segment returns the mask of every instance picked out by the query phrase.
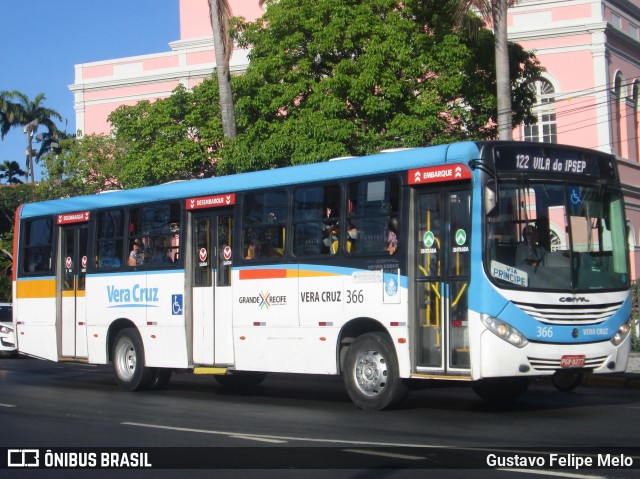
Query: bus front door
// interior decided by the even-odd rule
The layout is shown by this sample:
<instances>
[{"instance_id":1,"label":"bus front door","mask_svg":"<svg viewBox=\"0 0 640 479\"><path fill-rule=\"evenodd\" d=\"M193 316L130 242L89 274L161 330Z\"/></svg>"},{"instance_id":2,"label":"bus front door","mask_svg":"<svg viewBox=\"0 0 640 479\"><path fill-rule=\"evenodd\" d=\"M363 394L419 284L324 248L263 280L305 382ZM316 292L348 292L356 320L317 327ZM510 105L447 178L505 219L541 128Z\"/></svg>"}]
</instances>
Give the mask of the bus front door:
<instances>
[{"instance_id":1,"label":"bus front door","mask_svg":"<svg viewBox=\"0 0 640 479\"><path fill-rule=\"evenodd\" d=\"M60 257L61 264L59 269L62 275L60 297L61 313L61 356L72 358L87 358L86 313L86 300L85 291L87 264L88 229L87 224L63 226L61 230L62 238L62 253Z\"/></svg>"},{"instance_id":2,"label":"bus front door","mask_svg":"<svg viewBox=\"0 0 640 479\"><path fill-rule=\"evenodd\" d=\"M200 365L227 365L233 363L232 328L232 294L231 281L233 234L233 213L229 211L217 211L194 214L193 219L192 247L193 283L192 295L193 301L193 363Z\"/></svg>"},{"instance_id":3,"label":"bus front door","mask_svg":"<svg viewBox=\"0 0 640 479\"><path fill-rule=\"evenodd\" d=\"M468 374L470 366L467 325L467 297L470 275L471 191L468 185L455 183L415 189L415 229L414 296L416 303L414 313L417 344L415 361L417 373L464 375Z\"/></svg>"}]
</instances>

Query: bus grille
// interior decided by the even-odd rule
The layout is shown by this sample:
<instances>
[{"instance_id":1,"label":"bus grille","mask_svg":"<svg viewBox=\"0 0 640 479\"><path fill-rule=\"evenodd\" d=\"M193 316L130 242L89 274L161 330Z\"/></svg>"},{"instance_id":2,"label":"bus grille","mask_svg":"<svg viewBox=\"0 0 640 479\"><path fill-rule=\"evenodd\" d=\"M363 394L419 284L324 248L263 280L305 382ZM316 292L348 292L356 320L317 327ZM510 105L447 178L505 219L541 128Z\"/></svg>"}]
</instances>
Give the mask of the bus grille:
<instances>
[{"instance_id":1,"label":"bus grille","mask_svg":"<svg viewBox=\"0 0 640 479\"><path fill-rule=\"evenodd\" d=\"M589 325L602 323L612 316L621 306L623 302L610 303L594 305L557 305L522 303L513 301L513 303L525 312L542 323L556 325Z\"/></svg>"},{"instance_id":2,"label":"bus grille","mask_svg":"<svg viewBox=\"0 0 640 479\"><path fill-rule=\"evenodd\" d=\"M561 359L545 359L528 357L529 362L534 369L538 371L545 371L565 369L561 365ZM586 358L584 368L591 369L596 369L602 366L607 358L607 356L600 357Z\"/></svg>"}]
</instances>

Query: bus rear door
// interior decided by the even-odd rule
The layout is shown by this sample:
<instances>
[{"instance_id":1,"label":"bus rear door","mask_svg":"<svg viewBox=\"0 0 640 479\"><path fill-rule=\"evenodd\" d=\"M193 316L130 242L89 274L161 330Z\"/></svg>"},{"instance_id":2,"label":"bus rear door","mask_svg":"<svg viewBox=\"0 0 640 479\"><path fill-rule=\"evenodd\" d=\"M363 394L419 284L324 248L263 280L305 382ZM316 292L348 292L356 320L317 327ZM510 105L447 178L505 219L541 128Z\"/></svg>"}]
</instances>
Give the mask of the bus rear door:
<instances>
[{"instance_id":1,"label":"bus rear door","mask_svg":"<svg viewBox=\"0 0 640 479\"><path fill-rule=\"evenodd\" d=\"M219 210L215 209L192 214L192 264L193 332L193 363L201 365L227 365L233 363L232 328L232 297L231 278L233 235L233 212L229 210Z\"/></svg>"},{"instance_id":2,"label":"bus rear door","mask_svg":"<svg viewBox=\"0 0 640 479\"><path fill-rule=\"evenodd\" d=\"M85 292L87 265L88 228L86 224L71 224L61 226L62 253L59 258L62 277L61 288L59 294L61 309L61 357L76 358L87 358L86 313L86 299Z\"/></svg>"},{"instance_id":3,"label":"bus rear door","mask_svg":"<svg viewBox=\"0 0 640 479\"><path fill-rule=\"evenodd\" d=\"M471 191L469 182L465 180L471 177L471 173L462 165L448 165L440 168L455 168L451 174L437 173L424 176L430 181L413 183L417 186L412 193L414 210L414 258L413 262L414 336L417 342L414 359L416 373L468 376L470 365L467 324L467 299L470 275ZM417 170L410 174L410 183L418 178Z\"/></svg>"}]
</instances>

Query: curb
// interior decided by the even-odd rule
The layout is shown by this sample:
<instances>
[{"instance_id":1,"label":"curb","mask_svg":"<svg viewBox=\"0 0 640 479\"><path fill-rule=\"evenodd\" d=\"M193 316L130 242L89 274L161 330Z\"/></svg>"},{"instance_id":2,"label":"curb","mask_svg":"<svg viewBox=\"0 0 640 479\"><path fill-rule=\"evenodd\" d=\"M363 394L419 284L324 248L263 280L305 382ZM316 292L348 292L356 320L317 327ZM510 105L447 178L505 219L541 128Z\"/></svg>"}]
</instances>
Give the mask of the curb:
<instances>
[{"instance_id":1,"label":"curb","mask_svg":"<svg viewBox=\"0 0 640 479\"><path fill-rule=\"evenodd\" d=\"M640 374L634 373L619 373L615 374L590 374L586 375L581 385L583 386L600 387L636 388L640 388Z\"/></svg>"}]
</instances>

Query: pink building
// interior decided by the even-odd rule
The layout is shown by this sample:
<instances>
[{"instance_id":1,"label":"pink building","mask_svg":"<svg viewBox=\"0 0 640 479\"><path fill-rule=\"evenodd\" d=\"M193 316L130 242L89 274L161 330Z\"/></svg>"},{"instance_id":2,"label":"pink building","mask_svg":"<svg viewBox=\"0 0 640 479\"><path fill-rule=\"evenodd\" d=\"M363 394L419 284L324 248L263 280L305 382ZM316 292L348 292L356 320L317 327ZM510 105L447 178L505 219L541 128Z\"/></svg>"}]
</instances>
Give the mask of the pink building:
<instances>
[{"instance_id":1,"label":"pink building","mask_svg":"<svg viewBox=\"0 0 640 479\"><path fill-rule=\"evenodd\" d=\"M616 154L621 160L621 174L624 181L627 213L630 224L630 240L633 278L640 274L640 249L635 242L640 236L640 125L639 121L640 109L638 94L640 83L640 0L582 0L566 1L544 0L522 0L509 11L508 23L509 39L535 51L547 72L533 85L539 100L536 110L538 124L515 131L514 138L576 145Z\"/></svg>"},{"instance_id":2,"label":"pink building","mask_svg":"<svg viewBox=\"0 0 640 479\"><path fill-rule=\"evenodd\" d=\"M215 58L209 12L208 0L179 0L180 24L180 39L169 44L171 51L154 54L92 62L75 66L75 81L69 88L74 94L74 105L76 113L76 130L83 134L111 132L107 116L120 105L132 105L142 100L152 100L169 96L174 88L181 83L189 89L211 75L215 65ZM253 21L264 13L263 6L264 1L230 0L233 15L241 16ZM230 62L231 73L245 71L248 62L246 50L236 48Z\"/></svg>"},{"instance_id":3,"label":"pink building","mask_svg":"<svg viewBox=\"0 0 640 479\"><path fill-rule=\"evenodd\" d=\"M635 244L640 235L640 99L640 0L521 0L510 11L508 19L509 39L535 51L547 72L530 87L535 88L539 101L536 110L538 124L514 130L514 138L577 145L615 154L620 158L622 176L625 186L627 213L630 224L630 240L634 277L640 274L640 247ZM140 100L167 97L180 82L190 88L212 74L215 64L207 0L180 0L180 39L171 43L169 52L76 65L74 84L69 87L74 92L77 129L84 133L109 133L108 114L121 104L134 104ZM264 0L229 0L234 14L252 20L264 14ZM231 60L231 72L242 72L248 63L246 51L237 48Z\"/></svg>"}]
</instances>

